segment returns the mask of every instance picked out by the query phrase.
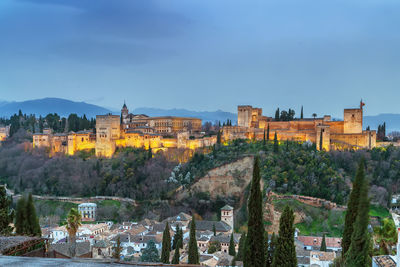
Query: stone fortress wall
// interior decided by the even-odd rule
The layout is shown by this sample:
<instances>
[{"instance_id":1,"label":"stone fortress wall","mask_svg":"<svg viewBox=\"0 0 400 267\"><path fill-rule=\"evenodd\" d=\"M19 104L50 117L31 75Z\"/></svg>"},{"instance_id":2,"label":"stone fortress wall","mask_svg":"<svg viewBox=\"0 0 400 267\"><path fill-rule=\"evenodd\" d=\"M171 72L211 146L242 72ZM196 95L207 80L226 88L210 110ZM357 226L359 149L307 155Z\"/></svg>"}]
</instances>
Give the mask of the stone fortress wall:
<instances>
[{"instance_id":1,"label":"stone fortress wall","mask_svg":"<svg viewBox=\"0 0 400 267\"><path fill-rule=\"evenodd\" d=\"M317 149L320 149L320 143L322 139L322 149L328 151L332 149L350 149L366 148L370 149L376 146L376 131L367 130L363 130L363 109L364 103L360 102L360 108L344 109L344 117L343 121L332 121L331 116L327 115L321 118L313 118L297 119L290 121L275 121L270 117L262 116L262 109L249 106L238 106L238 126L227 126L223 127L223 140L229 140L241 138L262 140L265 132L269 126L269 139L273 141L275 133L277 133L278 140L309 141L316 144Z\"/></svg>"},{"instance_id":2,"label":"stone fortress wall","mask_svg":"<svg viewBox=\"0 0 400 267\"><path fill-rule=\"evenodd\" d=\"M81 150L95 149L96 156L111 157L118 147L150 148L155 152L172 148L194 149L213 146L217 141L217 136L206 136L201 132L201 119L168 116L160 117L150 117L143 114L135 115L130 113L125 103L121 111L121 116L108 114L96 116L96 134L90 131L86 131L54 134L49 130L45 130L42 134L33 134L33 146L49 148L51 154L58 153L64 153L72 155ZM262 108L254 108L248 105L238 107L238 117L237 126L223 126L222 131L222 140L227 141L237 139L251 139L262 140L269 126L269 139L273 140L276 132L278 140L289 140L303 142L309 141L316 144L317 149L322 149L328 151L332 149L356 149L365 148L370 149L376 146L376 130L363 130L363 109L364 103L360 102L360 108L344 109L343 121L332 121L331 116L327 115L320 118L313 118L297 119L290 121L275 121L272 117L262 116Z\"/></svg>"}]
</instances>

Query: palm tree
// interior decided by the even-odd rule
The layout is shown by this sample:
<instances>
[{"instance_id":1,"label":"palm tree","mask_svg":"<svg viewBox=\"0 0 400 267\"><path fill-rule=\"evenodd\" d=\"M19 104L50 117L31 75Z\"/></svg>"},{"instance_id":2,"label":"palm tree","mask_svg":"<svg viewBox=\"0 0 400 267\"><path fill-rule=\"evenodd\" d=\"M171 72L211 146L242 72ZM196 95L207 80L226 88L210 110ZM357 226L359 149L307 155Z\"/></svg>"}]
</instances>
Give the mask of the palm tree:
<instances>
[{"instance_id":1,"label":"palm tree","mask_svg":"<svg viewBox=\"0 0 400 267\"><path fill-rule=\"evenodd\" d=\"M82 217L78 210L72 207L67 217L67 223L66 228L68 232L69 236L68 240L70 244L70 253L71 257L75 257L76 251L76 234L78 230L81 225L81 221Z\"/></svg>"},{"instance_id":2,"label":"palm tree","mask_svg":"<svg viewBox=\"0 0 400 267\"><path fill-rule=\"evenodd\" d=\"M317 116L316 112L315 114L314 112L312 115L314 119L314 121Z\"/></svg>"}]
</instances>

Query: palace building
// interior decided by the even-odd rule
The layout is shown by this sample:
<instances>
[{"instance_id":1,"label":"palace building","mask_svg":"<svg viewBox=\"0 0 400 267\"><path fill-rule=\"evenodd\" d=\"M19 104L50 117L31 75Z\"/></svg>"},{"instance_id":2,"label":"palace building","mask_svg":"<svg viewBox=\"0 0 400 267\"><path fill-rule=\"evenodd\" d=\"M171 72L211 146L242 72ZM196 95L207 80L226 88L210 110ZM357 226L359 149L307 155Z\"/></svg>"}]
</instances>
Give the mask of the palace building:
<instances>
[{"instance_id":1,"label":"palace building","mask_svg":"<svg viewBox=\"0 0 400 267\"><path fill-rule=\"evenodd\" d=\"M269 140L273 140L276 132L278 140L304 141L309 141L316 144L317 149L323 149L327 151L334 149L354 149L365 148L370 149L376 146L376 131L367 130L363 130L363 109L364 103L360 102L360 108L344 109L344 119L339 121L332 120L330 115L326 115L320 118L312 118L296 119L289 121L277 121L270 117L262 116L262 108L254 108L251 106L238 106L238 121L237 126L223 126L223 136L224 140L231 140L241 138L262 140L264 137L264 132L268 132L269 127Z\"/></svg>"},{"instance_id":2,"label":"palace building","mask_svg":"<svg viewBox=\"0 0 400 267\"><path fill-rule=\"evenodd\" d=\"M217 136L206 136L201 131L202 119L169 116L153 117L142 114L135 115L130 113L125 103L121 111L121 116L109 114L96 116L96 131L85 131L65 133L54 133L50 130L46 130L42 133L33 134L33 146L47 148L51 154L58 153L75 154L77 151L95 149L96 156L105 157L111 157L118 147L130 147L151 149L155 152L175 148L190 149L194 150L198 148L213 146L217 141ZM345 149L370 149L376 147L376 130L363 129L363 109L364 103L360 102L360 108L344 109L343 120L334 120L328 115L318 118L294 119L290 121L276 121L272 117L262 116L262 108L255 108L248 105L238 106L238 118L236 126L223 126L222 131L222 138L224 142L236 139L251 139L262 140L265 134L269 134L269 140L273 139L276 132L278 140L286 140L315 143L318 150Z\"/></svg>"}]
</instances>

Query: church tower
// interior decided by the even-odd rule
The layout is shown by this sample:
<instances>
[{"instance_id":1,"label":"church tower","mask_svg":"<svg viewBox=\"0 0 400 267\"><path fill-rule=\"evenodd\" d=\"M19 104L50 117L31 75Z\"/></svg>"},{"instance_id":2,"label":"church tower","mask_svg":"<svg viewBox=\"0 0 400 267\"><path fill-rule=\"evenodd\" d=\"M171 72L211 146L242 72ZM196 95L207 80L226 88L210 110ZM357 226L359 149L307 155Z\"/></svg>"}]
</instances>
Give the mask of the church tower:
<instances>
[{"instance_id":1,"label":"church tower","mask_svg":"<svg viewBox=\"0 0 400 267\"><path fill-rule=\"evenodd\" d=\"M225 205L225 206L221 208L221 221L226 223L227 224L231 227L231 232L233 232L234 224L233 211L233 207L229 206L230 205Z\"/></svg>"},{"instance_id":2,"label":"church tower","mask_svg":"<svg viewBox=\"0 0 400 267\"><path fill-rule=\"evenodd\" d=\"M121 123L123 124L127 124L129 121L128 117L129 115L129 111L125 103L125 102L124 100L124 104L121 110Z\"/></svg>"}]
</instances>

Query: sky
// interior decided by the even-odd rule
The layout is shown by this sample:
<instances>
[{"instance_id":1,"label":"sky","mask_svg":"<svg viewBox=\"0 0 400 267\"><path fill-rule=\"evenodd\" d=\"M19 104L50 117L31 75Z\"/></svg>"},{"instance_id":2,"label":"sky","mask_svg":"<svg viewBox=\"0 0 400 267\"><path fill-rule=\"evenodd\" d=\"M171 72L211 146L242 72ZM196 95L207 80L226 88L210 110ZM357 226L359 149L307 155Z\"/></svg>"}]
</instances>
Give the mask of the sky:
<instances>
[{"instance_id":1,"label":"sky","mask_svg":"<svg viewBox=\"0 0 400 267\"><path fill-rule=\"evenodd\" d=\"M235 112L238 105L247 104L263 108L265 115L272 115L277 107L299 111L303 104L305 116L329 114L341 118L344 108L358 107L361 97L366 104L364 114L400 113L399 103L400 95L400 1L368 0L353 1L303 0L196 0L0 0L0 100L19 101L49 97L58 97L119 109L125 100L130 110L138 107L181 108L200 111L220 110Z\"/></svg>"}]
</instances>

